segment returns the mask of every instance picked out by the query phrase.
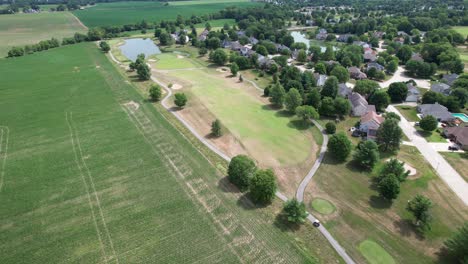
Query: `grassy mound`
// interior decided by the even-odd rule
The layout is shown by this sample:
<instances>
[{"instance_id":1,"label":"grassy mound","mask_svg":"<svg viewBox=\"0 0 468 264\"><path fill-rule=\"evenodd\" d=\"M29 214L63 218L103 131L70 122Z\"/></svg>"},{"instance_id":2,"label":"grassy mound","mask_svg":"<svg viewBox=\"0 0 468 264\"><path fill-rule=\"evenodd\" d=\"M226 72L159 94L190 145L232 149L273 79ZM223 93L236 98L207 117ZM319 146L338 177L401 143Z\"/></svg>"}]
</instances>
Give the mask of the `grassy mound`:
<instances>
[{"instance_id":1,"label":"grassy mound","mask_svg":"<svg viewBox=\"0 0 468 264\"><path fill-rule=\"evenodd\" d=\"M377 243L371 240L365 240L359 244L359 251L362 253L369 263L374 264L391 264L395 263L395 262L391 255Z\"/></svg>"},{"instance_id":2,"label":"grassy mound","mask_svg":"<svg viewBox=\"0 0 468 264\"><path fill-rule=\"evenodd\" d=\"M317 198L312 201L312 208L316 211L320 213L325 215L333 213L336 209L334 205L330 202L324 199L318 198Z\"/></svg>"}]
</instances>

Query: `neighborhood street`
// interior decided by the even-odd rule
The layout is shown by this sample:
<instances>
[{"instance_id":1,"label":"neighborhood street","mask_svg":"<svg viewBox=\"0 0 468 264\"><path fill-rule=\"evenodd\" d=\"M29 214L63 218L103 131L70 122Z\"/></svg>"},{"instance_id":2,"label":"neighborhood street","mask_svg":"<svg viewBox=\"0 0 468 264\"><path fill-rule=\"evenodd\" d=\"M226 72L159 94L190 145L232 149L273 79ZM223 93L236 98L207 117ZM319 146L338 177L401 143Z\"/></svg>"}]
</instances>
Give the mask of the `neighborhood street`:
<instances>
[{"instance_id":1,"label":"neighborhood street","mask_svg":"<svg viewBox=\"0 0 468 264\"><path fill-rule=\"evenodd\" d=\"M411 143L416 147L434 169L440 177L461 200L468 206L468 184L460 175L423 137L419 135L419 134L410 122L405 119L393 105L389 105L387 109L388 112L393 112L399 115L401 119L400 123L399 123L405 135L409 138Z\"/></svg>"},{"instance_id":2,"label":"neighborhood street","mask_svg":"<svg viewBox=\"0 0 468 264\"><path fill-rule=\"evenodd\" d=\"M430 89L431 84L428 80L422 79L411 78L405 74L405 70L402 66L398 66L397 70L389 80L383 82L379 82L380 87L383 88L389 87L391 83L398 82L406 82L410 80L414 80L415 81L417 86L426 89Z\"/></svg>"}]
</instances>

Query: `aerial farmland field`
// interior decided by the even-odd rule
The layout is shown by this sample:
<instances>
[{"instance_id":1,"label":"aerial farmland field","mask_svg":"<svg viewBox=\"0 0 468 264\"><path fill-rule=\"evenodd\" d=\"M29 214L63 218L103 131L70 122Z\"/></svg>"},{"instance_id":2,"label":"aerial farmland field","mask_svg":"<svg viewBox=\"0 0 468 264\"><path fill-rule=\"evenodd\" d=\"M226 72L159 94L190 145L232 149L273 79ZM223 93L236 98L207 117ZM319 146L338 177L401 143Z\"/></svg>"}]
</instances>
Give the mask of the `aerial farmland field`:
<instances>
[{"instance_id":1,"label":"aerial farmland field","mask_svg":"<svg viewBox=\"0 0 468 264\"><path fill-rule=\"evenodd\" d=\"M2 15L0 17L0 56L2 57L6 56L9 49L14 46L22 46L30 44L35 44L40 41L49 39L53 37L58 39L60 41L65 37L72 37L75 32L80 32L84 33L87 29L82 25L78 19L68 12L56 12L52 13L48 12L33 14L24 14Z\"/></svg>"},{"instance_id":2,"label":"aerial farmland field","mask_svg":"<svg viewBox=\"0 0 468 264\"><path fill-rule=\"evenodd\" d=\"M0 195L0 252L10 252L2 257L2 263L49 263L66 262L151 263L157 260L162 263L219 263L266 261L270 263L314 263L316 258L309 248L292 234L274 225L278 204L268 208L257 208L235 191L195 148L176 131L123 77L92 42L64 47L19 58L0 60L0 70L4 86L0 89L1 153L4 162ZM331 254L326 258L334 258L334 254L315 229L310 229L313 235L309 242L321 243L321 254Z\"/></svg>"},{"instance_id":3,"label":"aerial farmland field","mask_svg":"<svg viewBox=\"0 0 468 264\"><path fill-rule=\"evenodd\" d=\"M247 0L223 0L219 1L213 0L205 0L201 1L191 1L169 2L167 6L161 2L127 2L99 3L92 7L82 10L78 10L73 12L87 27L106 26L112 26L130 24L134 24L143 20L150 22L154 22L164 20L174 20L179 15L187 18L194 14L199 16L213 13L228 7L235 6L240 8L245 7L251 7L261 5L259 2L251 2Z\"/></svg>"}]
</instances>

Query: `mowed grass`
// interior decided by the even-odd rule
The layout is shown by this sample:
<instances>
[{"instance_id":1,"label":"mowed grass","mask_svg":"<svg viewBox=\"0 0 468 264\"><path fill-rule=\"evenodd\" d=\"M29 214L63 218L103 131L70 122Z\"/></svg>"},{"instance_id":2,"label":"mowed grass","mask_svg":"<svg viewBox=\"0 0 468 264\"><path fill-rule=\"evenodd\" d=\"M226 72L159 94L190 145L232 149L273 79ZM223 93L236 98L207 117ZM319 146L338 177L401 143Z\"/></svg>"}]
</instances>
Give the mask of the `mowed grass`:
<instances>
[{"instance_id":1,"label":"mowed grass","mask_svg":"<svg viewBox=\"0 0 468 264\"><path fill-rule=\"evenodd\" d=\"M283 261L297 263L316 262L308 248L293 239L291 234L274 225L276 211L272 213L271 208L282 208L276 201L273 207L256 208L227 184L207 160L162 117L123 77L93 43L82 43L18 58L0 60L3 84L0 88L0 123L3 137L6 126L9 131L7 153L5 147L0 148L1 156L6 158L3 186L0 192L0 249L3 263L54 263L63 262L96 263L102 262L115 263L155 263L220 263L252 263L262 260L269 263ZM315 229L311 229L313 236L320 236Z\"/></svg>"},{"instance_id":2,"label":"mowed grass","mask_svg":"<svg viewBox=\"0 0 468 264\"><path fill-rule=\"evenodd\" d=\"M417 114L416 107L411 106L399 105L400 106L396 106L396 107L399 111L408 121L412 122L416 122L420 121L420 119Z\"/></svg>"},{"instance_id":3,"label":"mowed grass","mask_svg":"<svg viewBox=\"0 0 468 264\"><path fill-rule=\"evenodd\" d=\"M464 36L465 38L468 34L468 26L456 26L451 28L453 29Z\"/></svg>"},{"instance_id":4,"label":"mowed grass","mask_svg":"<svg viewBox=\"0 0 468 264\"><path fill-rule=\"evenodd\" d=\"M361 242L359 246L360 251L365 257L370 264L394 264L395 262L393 258L378 244L373 241L369 240L364 240L366 241Z\"/></svg>"},{"instance_id":5,"label":"mowed grass","mask_svg":"<svg viewBox=\"0 0 468 264\"><path fill-rule=\"evenodd\" d=\"M201 1L188 1L170 2L167 6L160 2L127 2L105 3L99 3L92 7L81 10L72 11L87 27L106 26L113 26L129 24L134 24L143 20L150 22L158 22L162 20L175 20L179 14L184 18L188 18L192 15L202 16L203 15L214 13L227 7L235 6L239 8L252 7L262 5L262 3L256 2L251 2L247 0L225 0L221 1L213 0L205 0Z\"/></svg>"},{"instance_id":6,"label":"mowed grass","mask_svg":"<svg viewBox=\"0 0 468 264\"><path fill-rule=\"evenodd\" d=\"M298 121L294 120L288 115L275 110L250 94L246 89L237 87L232 84L232 80L226 78L220 73L212 69L183 70L170 71L166 74L184 81L185 87L190 87L187 91L201 101L206 108L215 115L234 136L239 139L252 155L260 157L270 154L276 161L269 166L278 165L292 165L300 163L306 160L310 154L312 142L306 131L302 131L296 127ZM169 68L183 68L178 65L180 59L172 59L168 62L161 63L161 65L170 64ZM156 68L163 68L156 63ZM280 164L272 164L278 162Z\"/></svg>"},{"instance_id":7,"label":"mowed grass","mask_svg":"<svg viewBox=\"0 0 468 264\"><path fill-rule=\"evenodd\" d=\"M2 15L0 17L0 57L3 57L7 55L8 50L15 46L21 46L38 43L39 41L49 39L53 37L57 38L60 42L64 37L72 37L75 32L85 32L86 30L72 14L68 12L55 12L53 13L47 12L35 14L24 14Z\"/></svg>"},{"instance_id":8,"label":"mowed grass","mask_svg":"<svg viewBox=\"0 0 468 264\"><path fill-rule=\"evenodd\" d=\"M324 199L318 198L317 198L313 200L311 204L313 209L321 214L323 214L325 215L333 213L336 209L334 205L330 202Z\"/></svg>"},{"instance_id":9,"label":"mowed grass","mask_svg":"<svg viewBox=\"0 0 468 264\"><path fill-rule=\"evenodd\" d=\"M468 217L468 211L462 202L435 173L415 147L403 146L396 157L417 169L417 174L411 177L401 184L400 196L391 204L379 196L374 178L382 166L383 162L394 155L384 153L378 166L370 173L355 166L349 158L347 162L341 163L335 162L332 157L326 155L323 163L317 172L307 190L305 199L308 204L316 198L326 199L335 205L339 212L321 217L323 223L353 258L357 263L365 262L367 258L359 251L359 244L365 240L371 240L377 243L392 256L396 263L433 263L437 258L437 254L443 243ZM423 236L415 229L412 215L406 211L407 201L413 198L416 194L422 194L430 198L435 206L431 210L433 218L432 229Z\"/></svg>"}]
</instances>

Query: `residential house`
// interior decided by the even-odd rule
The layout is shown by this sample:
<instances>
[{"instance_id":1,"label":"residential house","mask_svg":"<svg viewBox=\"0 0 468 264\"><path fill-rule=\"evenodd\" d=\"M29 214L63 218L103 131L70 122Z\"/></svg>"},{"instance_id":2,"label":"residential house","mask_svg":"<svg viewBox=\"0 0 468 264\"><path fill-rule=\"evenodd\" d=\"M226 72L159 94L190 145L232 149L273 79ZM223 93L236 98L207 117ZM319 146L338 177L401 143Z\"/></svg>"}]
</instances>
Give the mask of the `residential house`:
<instances>
[{"instance_id":1,"label":"residential house","mask_svg":"<svg viewBox=\"0 0 468 264\"><path fill-rule=\"evenodd\" d=\"M251 49L247 47L242 47L239 52L241 56L247 57L251 57L251 56L256 53Z\"/></svg>"},{"instance_id":2,"label":"residential house","mask_svg":"<svg viewBox=\"0 0 468 264\"><path fill-rule=\"evenodd\" d=\"M404 37L409 36L406 32L402 31L398 31L397 34L399 36Z\"/></svg>"},{"instance_id":3,"label":"residential house","mask_svg":"<svg viewBox=\"0 0 468 264\"><path fill-rule=\"evenodd\" d=\"M365 114L361 116L359 128L360 131L366 135L368 140L369 139L373 140L376 138L377 132L380 126L384 121L385 119L381 116L377 114L375 110L375 106L371 105L369 105Z\"/></svg>"},{"instance_id":4,"label":"residential house","mask_svg":"<svg viewBox=\"0 0 468 264\"><path fill-rule=\"evenodd\" d=\"M221 47L227 49L231 47L231 44L232 42L226 39L221 43Z\"/></svg>"},{"instance_id":5,"label":"residential house","mask_svg":"<svg viewBox=\"0 0 468 264\"><path fill-rule=\"evenodd\" d=\"M445 83L450 86L454 85L453 84L459 76L459 75L454 73L452 74L444 74L441 81L444 83Z\"/></svg>"},{"instance_id":6,"label":"residential house","mask_svg":"<svg viewBox=\"0 0 468 264\"><path fill-rule=\"evenodd\" d=\"M254 45L258 44L259 40L254 37L250 37L249 40L249 42L253 45Z\"/></svg>"},{"instance_id":7,"label":"residential house","mask_svg":"<svg viewBox=\"0 0 468 264\"><path fill-rule=\"evenodd\" d=\"M406 97L405 102L417 102L420 100L421 96L421 94L418 88L411 83L407 83L408 92Z\"/></svg>"},{"instance_id":8,"label":"residential house","mask_svg":"<svg viewBox=\"0 0 468 264\"><path fill-rule=\"evenodd\" d=\"M445 136L456 143L457 144L464 150L468 150L468 127L461 126L458 126L454 127L446 127L443 132Z\"/></svg>"},{"instance_id":9,"label":"residential house","mask_svg":"<svg viewBox=\"0 0 468 264\"><path fill-rule=\"evenodd\" d=\"M360 94L355 92L353 92L349 95L348 96L348 100L350 101L352 108L351 112L353 116L361 116L363 115L367 112L368 108L368 103L366 99Z\"/></svg>"},{"instance_id":10,"label":"residential house","mask_svg":"<svg viewBox=\"0 0 468 264\"><path fill-rule=\"evenodd\" d=\"M417 106L417 110L421 115L423 117L430 115L434 116L439 122L451 122L455 119L445 106L440 105L439 103L434 103L436 104L424 104Z\"/></svg>"},{"instance_id":11,"label":"residential house","mask_svg":"<svg viewBox=\"0 0 468 264\"><path fill-rule=\"evenodd\" d=\"M441 93L447 96L450 94L451 90L449 85L444 83L435 83L431 85L431 91L438 92L436 93Z\"/></svg>"},{"instance_id":12,"label":"residential house","mask_svg":"<svg viewBox=\"0 0 468 264\"><path fill-rule=\"evenodd\" d=\"M199 35L198 40L200 41L204 41L206 40L209 33L209 30L206 29Z\"/></svg>"},{"instance_id":13,"label":"residential house","mask_svg":"<svg viewBox=\"0 0 468 264\"><path fill-rule=\"evenodd\" d=\"M284 50L290 51L290 48L282 44L275 44L277 51L280 53Z\"/></svg>"},{"instance_id":14,"label":"residential house","mask_svg":"<svg viewBox=\"0 0 468 264\"><path fill-rule=\"evenodd\" d=\"M343 42L347 43L349 38L353 37L353 35L351 34L342 34L338 36L337 39L338 42Z\"/></svg>"},{"instance_id":15,"label":"residential house","mask_svg":"<svg viewBox=\"0 0 468 264\"><path fill-rule=\"evenodd\" d=\"M258 55L258 59L257 59L259 66L263 69L269 69L271 66L272 65L277 63L273 60L267 57L260 55Z\"/></svg>"},{"instance_id":16,"label":"residential house","mask_svg":"<svg viewBox=\"0 0 468 264\"><path fill-rule=\"evenodd\" d=\"M327 76L327 75L316 73L314 73L314 77L316 81L316 86L320 87L324 85L328 77Z\"/></svg>"},{"instance_id":17,"label":"residential house","mask_svg":"<svg viewBox=\"0 0 468 264\"><path fill-rule=\"evenodd\" d=\"M367 75L361 71L358 67L354 66L350 67L349 66L348 71L349 73L351 78L359 80L368 78L367 77Z\"/></svg>"},{"instance_id":18,"label":"residential house","mask_svg":"<svg viewBox=\"0 0 468 264\"><path fill-rule=\"evenodd\" d=\"M382 39L383 37L386 33L382 31L377 31L373 33L373 36L377 38Z\"/></svg>"},{"instance_id":19,"label":"residential house","mask_svg":"<svg viewBox=\"0 0 468 264\"><path fill-rule=\"evenodd\" d=\"M240 38L241 37L246 37L246 35L245 31L238 31L236 32L238 37Z\"/></svg>"},{"instance_id":20,"label":"residential house","mask_svg":"<svg viewBox=\"0 0 468 264\"><path fill-rule=\"evenodd\" d=\"M319 40L325 40L327 38L328 34L326 29L321 28L320 30L319 28L319 32L316 36L316 39Z\"/></svg>"},{"instance_id":21,"label":"residential house","mask_svg":"<svg viewBox=\"0 0 468 264\"><path fill-rule=\"evenodd\" d=\"M424 60L420 54L418 53L413 53L410 59L411 60L422 62L424 61Z\"/></svg>"},{"instance_id":22,"label":"residential house","mask_svg":"<svg viewBox=\"0 0 468 264\"><path fill-rule=\"evenodd\" d=\"M363 55L364 61L365 62L373 62L377 61L377 56L375 54L371 53L366 53Z\"/></svg>"},{"instance_id":23,"label":"residential house","mask_svg":"<svg viewBox=\"0 0 468 264\"><path fill-rule=\"evenodd\" d=\"M338 96L345 97L343 98L348 98L351 93L352 93L352 89L347 86L346 83L340 83L338 86Z\"/></svg>"},{"instance_id":24,"label":"residential house","mask_svg":"<svg viewBox=\"0 0 468 264\"><path fill-rule=\"evenodd\" d=\"M367 64L366 72L367 71L369 71L369 69L374 68L379 71L384 71L385 69L386 68L378 63L374 62L371 62Z\"/></svg>"}]
</instances>

